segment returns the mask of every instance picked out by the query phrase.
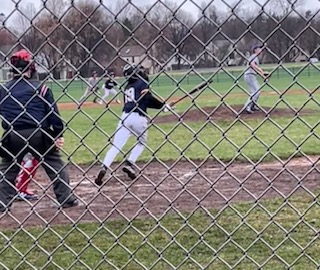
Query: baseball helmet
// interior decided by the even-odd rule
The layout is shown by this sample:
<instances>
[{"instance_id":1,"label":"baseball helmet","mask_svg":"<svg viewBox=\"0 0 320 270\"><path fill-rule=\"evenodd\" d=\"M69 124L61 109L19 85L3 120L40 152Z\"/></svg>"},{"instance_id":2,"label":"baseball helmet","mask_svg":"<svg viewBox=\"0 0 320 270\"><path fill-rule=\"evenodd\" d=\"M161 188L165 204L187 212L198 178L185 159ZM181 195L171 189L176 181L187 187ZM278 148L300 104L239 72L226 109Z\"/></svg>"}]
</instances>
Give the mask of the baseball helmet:
<instances>
[{"instance_id":1,"label":"baseball helmet","mask_svg":"<svg viewBox=\"0 0 320 270\"><path fill-rule=\"evenodd\" d=\"M35 65L32 60L31 54L27 51L23 49L13 54L10 59L10 64L11 62L12 67L11 71L15 74L24 73L30 70L32 74L33 73L36 71Z\"/></svg>"},{"instance_id":2,"label":"baseball helmet","mask_svg":"<svg viewBox=\"0 0 320 270\"><path fill-rule=\"evenodd\" d=\"M145 73L145 69L143 66L139 65L134 65L136 64L130 65L132 64L126 64L123 69L123 75L124 75L126 79L136 79L141 78L146 79L147 77Z\"/></svg>"}]
</instances>

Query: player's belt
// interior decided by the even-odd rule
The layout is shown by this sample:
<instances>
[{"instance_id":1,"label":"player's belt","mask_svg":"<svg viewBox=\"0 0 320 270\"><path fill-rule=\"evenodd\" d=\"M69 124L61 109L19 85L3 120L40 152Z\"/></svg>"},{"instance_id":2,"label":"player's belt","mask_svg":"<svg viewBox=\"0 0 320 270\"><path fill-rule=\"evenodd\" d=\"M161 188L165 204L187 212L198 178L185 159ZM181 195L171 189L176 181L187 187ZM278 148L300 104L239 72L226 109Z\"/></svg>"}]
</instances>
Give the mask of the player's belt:
<instances>
[{"instance_id":1,"label":"player's belt","mask_svg":"<svg viewBox=\"0 0 320 270\"><path fill-rule=\"evenodd\" d=\"M140 115L138 116L147 117L147 114L144 112L140 110L133 110L128 112L126 111L123 112L127 114L136 113Z\"/></svg>"},{"instance_id":2,"label":"player's belt","mask_svg":"<svg viewBox=\"0 0 320 270\"><path fill-rule=\"evenodd\" d=\"M246 73L243 75L255 75L256 76L258 74L252 73Z\"/></svg>"}]
</instances>

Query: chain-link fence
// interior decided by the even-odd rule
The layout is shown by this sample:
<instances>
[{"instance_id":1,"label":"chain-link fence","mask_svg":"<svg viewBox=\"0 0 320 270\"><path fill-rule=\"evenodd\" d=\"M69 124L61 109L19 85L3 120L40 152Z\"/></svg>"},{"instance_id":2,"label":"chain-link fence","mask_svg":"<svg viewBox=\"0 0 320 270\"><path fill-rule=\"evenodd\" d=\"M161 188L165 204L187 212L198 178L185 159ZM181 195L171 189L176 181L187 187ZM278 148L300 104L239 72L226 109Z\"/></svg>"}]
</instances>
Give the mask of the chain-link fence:
<instances>
[{"instance_id":1,"label":"chain-link fence","mask_svg":"<svg viewBox=\"0 0 320 270\"><path fill-rule=\"evenodd\" d=\"M319 92L320 25L319 0L202 0L95 1L83 0L2 0L0 19L0 109L3 131L1 143L0 220L0 269L316 269L320 268L319 243L318 165L319 145Z\"/></svg>"}]
</instances>

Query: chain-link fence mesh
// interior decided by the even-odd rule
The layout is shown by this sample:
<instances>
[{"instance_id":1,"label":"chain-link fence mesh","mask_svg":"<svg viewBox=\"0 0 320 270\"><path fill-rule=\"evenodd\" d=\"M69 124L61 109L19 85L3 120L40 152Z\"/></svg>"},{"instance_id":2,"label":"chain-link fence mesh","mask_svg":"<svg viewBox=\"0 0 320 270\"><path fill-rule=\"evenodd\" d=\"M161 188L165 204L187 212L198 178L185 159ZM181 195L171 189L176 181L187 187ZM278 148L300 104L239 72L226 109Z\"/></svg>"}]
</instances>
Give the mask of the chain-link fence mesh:
<instances>
[{"instance_id":1,"label":"chain-link fence mesh","mask_svg":"<svg viewBox=\"0 0 320 270\"><path fill-rule=\"evenodd\" d=\"M1 144L0 225L0 269L318 269L320 265L318 230L320 226L318 197L319 113L319 90L320 27L319 0L202 0L95 1L83 0L2 0L0 19L0 112L4 127ZM155 107L144 114L144 106ZM37 73L31 74L34 62ZM104 177L100 183L97 179L99 175Z\"/></svg>"}]
</instances>

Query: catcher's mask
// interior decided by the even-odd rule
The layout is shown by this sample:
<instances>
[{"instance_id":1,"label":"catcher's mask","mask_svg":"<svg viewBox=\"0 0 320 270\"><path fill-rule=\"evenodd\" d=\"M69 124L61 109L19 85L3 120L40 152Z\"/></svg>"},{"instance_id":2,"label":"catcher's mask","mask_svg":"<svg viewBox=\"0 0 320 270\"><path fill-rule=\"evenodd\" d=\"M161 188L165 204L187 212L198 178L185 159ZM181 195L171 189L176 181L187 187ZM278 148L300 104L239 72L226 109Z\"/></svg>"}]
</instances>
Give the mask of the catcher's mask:
<instances>
[{"instance_id":1,"label":"catcher's mask","mask_svg":"<svg viewBox=\"0 0 320 270\"><path fill-rule=\"evenodd\" d=\"M32 60L31 54L25 50L20 50L12 55L10 59L10 63L12 67L11 71L15 74L15 75L24 73L28 71L30 71L31 75L36 72L36 70L34 62Z\"/></svg>"}]
</instances>

